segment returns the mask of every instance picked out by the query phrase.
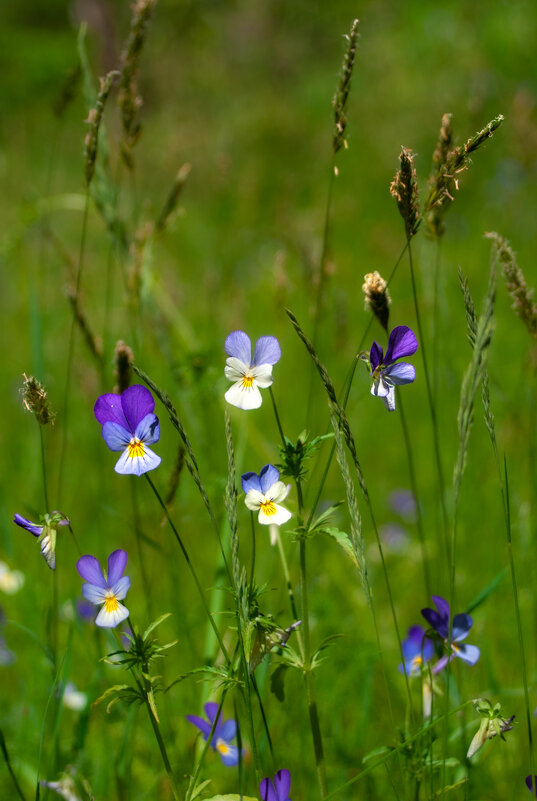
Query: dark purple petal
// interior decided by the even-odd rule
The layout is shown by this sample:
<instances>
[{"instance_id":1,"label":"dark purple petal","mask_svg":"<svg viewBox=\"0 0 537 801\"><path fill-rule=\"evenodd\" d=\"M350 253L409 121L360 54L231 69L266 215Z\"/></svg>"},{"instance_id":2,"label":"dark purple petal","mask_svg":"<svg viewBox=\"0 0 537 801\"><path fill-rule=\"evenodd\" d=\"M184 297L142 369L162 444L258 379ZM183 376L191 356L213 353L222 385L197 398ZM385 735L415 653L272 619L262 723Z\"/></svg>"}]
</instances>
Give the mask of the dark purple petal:
<instances>
[{"instance_id":1,"label":"dark purple petal","mask_svg":"<svg viewBox=\"0 0 537 801\"><path fill-rule=\"evenodd\" d=\"M455 655L470 665L474 665L480 658L480 649L476 646L464 643L460 645L452 643L452 647Z\"/></svg>"},{"instance_id":2,"label":"dark purple petal","mask_svg":"<svg viewBox=\"0 0 537 801\"><path fill-rule=\"evenodd\" d=\"M452 633L452 641L457 642L464 639L468 634L473 624L472 618L468 615L464 613L456 614L453 620Z\"/></svg>"},{"instance_id":3,"label":"dark purple petal","mask_svg":"<svg viewBox=\"0 0 537 801\"><path fill-rule=\"evenodd\" d=\"M278 801L275 789L273 784L271 780L267 777L261 781L260 786L260 791L261 801Z\"/></svg>"},{"instance_id":4,"label":"dark purple petal","mask_svg":"<svg viewBox=\"0 0 537 801\"><path fill-rule=\"evenodd\" d=\"M397 326L390 334L388 346L383 364L389 365L399 358L411 355L417 350L418 344L416 337L410 328L406 326Z\"/></svg>"},{"instance_id":5,"label":"dark purple petal","mask_svg":"<svg viewBox=\"0 0 537 801\"><path fill-rule=\"evenodd\" d=\"M450 606L447 600L446 600L440 596L433 595L432 598L440 614L447 624L449 623L450 613Z\"/></svg>"},{"instance_id":6,"label":"dark purple petal","mask_svg":"<svg viewBox=\"0 0 537 801\"><path fill-rule=\"evenodd\" d=\"M124 572L128 557L127 552L121 549L118 549L111 553L108 559L108 568L107 583L111 588L120 579Z\"/></svg>"},{"instance_id":7,"label":"dark purple petal","mask_svg":"<svg viewBox=\"0 0 537 801\"><path fill-rule=\"evenodd\" d=\"M449 634L448 623L443 616L433 609L426 608L421 610L421 613L430 625L431 627L435 629L442 638L446 638Z\"/></svg>"},{"instance_id":8,"label":"dark purple petal","mask_svg":"<svg viewBox=\"0 0 537 801\"><path fill-rule=\"evenodd\" d=\"M281 349L278 340L272 336L261 336L256 342L254 349L253 365L269 364L272 365L277 363L281 357Z\"/></svg>"},{"instance_id":9,"label":"dark purple petal","mask_svg":"<svg viewBox=\"0 0 537 801\"><path fill-rule=\"evenodd\" d=\"M371 347L370 353L370 357L371 374L378 366L383 363L383 351L376 341L374 341Z\"/></svg>"},{"instance_id":10,"label":"dark purple petal","mask_svg":"<svg viewBox=\"0 0 537 801\"><path fill-rule=\"evenodd\" d=\"M289 770L285 769L280 769L275 775L274 780L274 784L278 801L288 801L290 788L291 779Z\"/></svg>"},{"instance_id":11,"label":"dark purple petal","mask_svg":"<svg viewBox=\"0 0 537 801\"><path fill-rule=\"evenodd\" d=\"M237 358L242 362L249 366L251 365L251 343L250 339L246 333L240 330L232 332L226 339L225 344L225 351L228 356Z\"/></svg>"},{"instance_id":12,"label":"dark purple petal","mask_svg":"<svg viewBox=\"0 0 537 801\"><path fill-rule=\"evenodd\" d=\"M224 740L228 743L234 739L236 735L236 730L237 728L235 719L228 719L222 723L219 727L218 735L220 739Z\"/></svg>"},{"instance_id":13,"label":"dark purple petal","mask_svg":"<svg viewBox=\"0 0 537 801\"><path fill-rule=\"evenodd\" d=\"M116 423L120 425L124 428L128 428L128 424L124 414L121 402L121 395L117 394L109 393L100 396L96 402L94 408L94 414L101 426L108 422Z\"/></svg>"},{"instance_id":14,"label":"dark purple petal","mask_svg":"<svg viewBox=\"0 0 537 801\"><path fill-rule=\"evenodd\" d=\"M207 740L213 724L207 722L206 720L200 717L193 715L185 715L186 719L198 728L203 734L205 740Z\"/></svg>"},{"instance_id":15,"label":"dark purple petal","mask_svg":"<svg viewBox=\"0 0 537 801\"><path fill-rule=\"evenodd\" d=\"M390 382L395 385L402 385L412 383L415 379L416 374L414 366L406 362L400 362L395 364L390 365L383 370L384 377L389 379Z\"/></svg>"},{"instance_id":16,"label":"dark purple petal","mask_svg":"<svg viewBox=\"0 0 537 801\"><path fill-rule=\"evenodd\" d=\"M31 533L35 536L40 536L43 531L43 526L34 523L23 517L19 514L15 512L13 522Z\"/></svg>"},{"instance_id":17,"label":"dark purple petal","mask_svg":"<svg viewBox=\"0 0 537 801\"><path fill-rule=\"evenodd\" d=\"M82 578L89 583L106 590L107 585L102 572L99 562L94 556L88 555L83 555L77 562L77 570Z\"/></svg>"},{"instance_id":18,"label":"dark purple petal","mask_svg":"<svg viewBox=\"0 0 537 801\"><path fill-rule=\"evenodd\" d=\"M261 491L264 495L267 493L271 486L279 480L279 472L272 464L266 464L261 470L259 476Z\"/></svg>"},{"instance_id":19,"label":"dark purple petal","mask_svg":"<svg viewBox=\"0 0 537 801\"><path fill-rule=\"evenodd\" d=\"M246 493L250 490L254 489L260 492L262 491L260 482L259 477L256 473L252 472L248 472L241 475L241 483L243 491Z\"/></svg>"},{"instance_id":20,"label":"dark purple petal","mask_svg":"<svg viewBox=\"0 0 537 801\"><path fill-rule=\"evenodd\" d=\"M123 426L115 422L107 421L102 428L102 436L109 449L113 451L121 451L125 449L129 443L133 435Z\"/></svg>"},{"instance_id":21,"label":"dark purple petal","mask_svg":"<svg viewBox=\"0 0 537 801\"><path fill-rule=\"evenodd\" d=\"M154 412L155 402L151 393L147 388L141 385L133 385L124 391L121 396L121 401L124 414L127 421L129 430L134 433L139 423L148 415Z\"/></svg>"}]
</instances>

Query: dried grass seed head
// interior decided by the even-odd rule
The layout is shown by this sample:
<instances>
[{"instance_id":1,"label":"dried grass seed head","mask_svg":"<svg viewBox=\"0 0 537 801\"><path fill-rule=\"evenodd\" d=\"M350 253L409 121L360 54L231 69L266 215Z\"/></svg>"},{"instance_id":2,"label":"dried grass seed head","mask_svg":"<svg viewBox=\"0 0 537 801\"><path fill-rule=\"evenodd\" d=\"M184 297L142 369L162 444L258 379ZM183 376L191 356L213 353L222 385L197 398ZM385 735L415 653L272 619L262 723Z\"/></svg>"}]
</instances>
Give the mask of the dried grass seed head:
<instances>
[{"instance_id":1,"label":"dried grass seed head","mask_svg":"<svg viewBox=\"0 0 537 801\"><path fill-rule=\"evenodd\" d=\"M414 165L414 155L411 149L402 147L400 155L400 168L396 173L390 187L390 193L395 199L404 222L408 241L417 233L420 222L420 214L418 202L418 192L416 171Z\"/></svg>"},{"instance_id":2,"label":"dried grass seed head","mask_svg":"<svg viewBox=\"0 0 537 801\"><path fill-rule=\"evenodd\" d=\"M389 311L389 307L391 303L391 298L389 294L387 282L381 276L377 271L365 275L362 288L365 298L365 306L366 310L370 310L377 318L384 329L388 331Z\"/></svg>"},{"instance_id":3,"label":"dried grass seed head","mask_svg":"<svg viewBox=\"0 0 537 801\"><path fill-rule=\"evenodd\" d=\"M22 398L24 407L35 416L39 425L44 426L49 423L53 424L56 414L51 410L47 393L44 387L35 377L24 374L24 381L21 390Z\"/></svg>"}]
</instances>

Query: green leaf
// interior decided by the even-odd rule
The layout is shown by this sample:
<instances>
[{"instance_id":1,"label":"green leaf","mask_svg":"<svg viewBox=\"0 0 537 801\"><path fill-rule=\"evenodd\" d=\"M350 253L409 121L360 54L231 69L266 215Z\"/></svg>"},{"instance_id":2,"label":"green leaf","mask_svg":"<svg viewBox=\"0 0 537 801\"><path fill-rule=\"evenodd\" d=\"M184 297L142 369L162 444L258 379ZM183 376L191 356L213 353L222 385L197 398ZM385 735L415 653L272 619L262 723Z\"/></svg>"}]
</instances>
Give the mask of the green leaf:
<instances>
[{"instance_id":1,"label":"green leaf","mask_svg":"<svg viewBox=\"0 0 537 801\"><path fill-rule=\"evenodd\" d=\"M324 527L318 530L328 535L336 541L351 560L355 566L359 569L359 565L349 536L344 532L332 527Z\"/></svg>"},{"instance_id":2,"label":"green leaf","mask_svg":"<svg viewBox=\"0 0 537 801\"><path fill-rule=\"evenodd\" d=\"M374 758L390 753L394 750L393 747L381 746L369 752L363 757L362 762L364 763Z\"/></svg>"},{"instance_id":3,"label":"green leaf","mask_svg":"<svg viewBox=\"0 0 537 801\"><path fill-rule=\"evenodd\" d=\"M171 616L172 612L169 612L164 614L158 618L147 627L142 636L142 639L145 641L149 634L166 619Z\"/></svg>"},{"instance_id":4,"label":"green leaf","mask_svg":"<svg viewBox=\"0 0 537 801\"><path fill-rule=\"evenodd\" d=\"M335 504L331 506L318 516L316 520L309 527L311 531L319 528L325 523L326 523L336 510L339 507L343 504L343 501L340 501Z\"/></svg>"}]
</instances>

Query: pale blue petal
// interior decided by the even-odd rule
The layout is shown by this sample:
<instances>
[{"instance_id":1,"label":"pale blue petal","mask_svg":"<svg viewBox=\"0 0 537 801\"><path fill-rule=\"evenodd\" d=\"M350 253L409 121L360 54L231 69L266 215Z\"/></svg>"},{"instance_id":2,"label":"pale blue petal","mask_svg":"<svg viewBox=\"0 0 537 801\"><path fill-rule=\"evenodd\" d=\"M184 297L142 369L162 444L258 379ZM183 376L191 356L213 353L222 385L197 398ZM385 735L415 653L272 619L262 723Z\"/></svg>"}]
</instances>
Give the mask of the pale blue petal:
<instances>
[{"instance_id":1,"label":"pale blue petal","mask_svg":"<svg viewBox=\"0 0 537 801\"><path fill-rule=\"evenodd\" d=\"M115 596L119 600L123 600L126 596L131 584L130 577L128 576L123 576L111 587L111 591Z\"/></svg>"},{"instance_id":2,"label":"pale blue petal","mask_svg":"<svg viewBox=\"0 0 537 801\"><path fill-rule=\"evenodd\" d=\"M266 464L261 470L259 475L259 479L262 493L266 494L273 484L279 481L279 472L272 464Z\"/></svg>"},{"instance_id":3,"label":"pale blue petal","mask_svg":"<svg viewBox=\"0 0 537 801\"><path fill-rule=\"evenodd\" d=\"M383 374L392 384L401 385L412 383L415 379L415 375L416 375L414 366L405 362L402 362L393 364L384 369Z\"/></svg>"},{"instance_id":4,"label":"pale blue petal","mask_svg":"<svg viewBox=\"0 0 537 801\"><path fill-rule=\"evenodd\" d=\"M82 586L82 595L89 601L94 604L98 604L103 603L107 595L108 589L99 587L93 584L85 583Z\"/></svg>"},{"instance_id":5,"label":"pale blue petal","mask_svg":"<svg viewBox=\"0 0 537 801\"><path fill-rule=\"evenodd\" d=\"M89 555L83 555L77 562L77 570L82 578L94 586L106 589L107 585L103 575L101 567L96 557Z\"/></svg>"},{"instance_id":6,"label":"pale blue petal","mask_svg":"<svg viewBox=\"0 0 537 801\"><path fill-rule=\"evenodd\" d=\"M158 417L152 413L150 413L143 418L136 428L135 433L135 437L145 444L150 445L156 443L160 437L160 429Z\"/></svg>"},{"instance_id":7,"label":"pale blue petal","mask_svg":"<svg viewBox=\"0 0 537 801\"><path fill-rule=\"evenodd\" d=\"M121 451L126 447L132 438L132 434L127 429L115 422L107 422L103 425L102 432L103 439L111 451Z\"/></svg>"},{"instance_id":8,"label":"pale blue petal","mask_svg":"<svg viewBox=\"0 0 537 801\"><path fill-rule=\"evenodd\" d=\"M281 357L281 349L278 340L272 336L261 336L256 342L254 350L254 354L253 365L257 365L266 364L273 365L278 362Z\"/></svg>"},{"instance_id":9,"label":"pale blue petal","mask_svg":"<svg viewBox=\"0 0 537 801\"><path fill-rule=\"evenodd\" d=\"M261 487L259 476L253 472L248 472L241 475L241 485L244 492L248 493L249 490L254 489L259 492L262 492Z\"/></svg>"},{"instance_id":10,"label":"pale blue petal","mask_svg":"<svg viewBox=\"0 0 537 801\"><path fill-rule=\"evenodd\" d=\"M251 365L251 343L250 339L246 333L240 330L232 332L226 339L225 344L225 351L228 356L237 358L241 361L249 366Z\"/></svg>"}]
</instances>

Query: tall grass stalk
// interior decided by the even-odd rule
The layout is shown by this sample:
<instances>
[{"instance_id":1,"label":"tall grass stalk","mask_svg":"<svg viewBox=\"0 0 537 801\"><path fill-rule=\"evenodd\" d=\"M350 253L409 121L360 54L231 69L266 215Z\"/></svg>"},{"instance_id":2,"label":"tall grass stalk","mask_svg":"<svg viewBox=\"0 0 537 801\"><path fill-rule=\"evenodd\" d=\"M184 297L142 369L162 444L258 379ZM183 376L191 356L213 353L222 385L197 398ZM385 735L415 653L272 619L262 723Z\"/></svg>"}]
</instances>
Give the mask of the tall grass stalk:
<instances>
[{"instance_id":1,"label":"tall grass stalk","mask_svg":"<svg viewBox=\"0 0 537 801\"><path fill-rule=\"evenodd\" d=\"M10 776L18 796L23 801L27 801L20 786L11 764L3 731L0 728L0 748L2 752L5 764Z\"/></svg>"}]
</instances>

